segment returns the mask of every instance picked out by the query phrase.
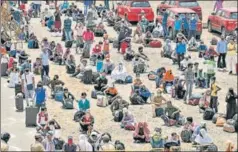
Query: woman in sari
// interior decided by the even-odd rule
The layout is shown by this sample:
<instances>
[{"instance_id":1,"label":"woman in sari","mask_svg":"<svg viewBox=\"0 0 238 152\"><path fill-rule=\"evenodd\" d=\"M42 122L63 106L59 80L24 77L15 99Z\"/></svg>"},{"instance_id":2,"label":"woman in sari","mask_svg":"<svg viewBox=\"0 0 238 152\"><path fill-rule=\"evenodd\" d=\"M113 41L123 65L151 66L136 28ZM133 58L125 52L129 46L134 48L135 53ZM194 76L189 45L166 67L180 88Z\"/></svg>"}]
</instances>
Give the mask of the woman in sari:
<instances>
[{"instance_id":1,"label":"woman in sari","mask_svg":"<svg viewBox=\"0 0 238 152\"><path fill-rule=\"evenodd\" d=\"M237 112L236 107L237 109L236 101L238 97L234 91L233 88L230 88L227 94L226 99L227 104L226 113L226 119L232 119L233 117Z\"/></svg>"},{"instance_id":2,"label":"woman in sari","mask_svg":"<svg viewBox=\"0 0 238 152\"><path fill-rule=\"evenodd\" d=\"M115 80L115 81L124 82L125 82L126 78L128 75L127 71L125 67L121 61L118 66L113 70L111 74L111 78Z\"/></svg>"},{"instance_id":3,"label":"woman in sari","mask_svg":"<svg viewBox=\"0 0 238 152\"><path fill-rule=\"evenodd\" d=\"M133 134L133 139L134 139L136 143L143 143L148 142L146 143L150 142L150 135L149 137L150 132L148 128L148 126L146 122L140 122L136 125L135 130L135 132Z\"/></svg>"},{"instance_id":4,"label":"woman in sari","mask_svg":"<svg viewBox=\"0 0 238 152\"><path fill-rule=\"evenodd\" d=\"M134 125L135 127L135 123L134 116L130 113L132 112L129 112L127 108L123 108L123 113L124 113L121 123L121 128L125 128L127 130L134 130L135 129Z\"/></svg>"},{"instance_id":5,"label":"woman in sari","mask_svg":"<svg viewBox=\"0 0 238 152\"><path fill-rule=\"evenodd\" d=\"M196 136L195 141L196 144L203 145L212 144L213 142L213 141L209 135L208 135L206 130L205 129L201 129L199 134Z\"/></svg>"},{"instance_id":6,"label":"woman in sari","mask_svg":"<svg viewBox=\"0 0 238 152\"><path fill-rule=\"evenodd\" d=\"M86 135L82 134L80 134L79 138L79 142L78 147L79 145L79 151L93 151L93 147L92 146L88 141Z\"/></svg>"}]
</instances>

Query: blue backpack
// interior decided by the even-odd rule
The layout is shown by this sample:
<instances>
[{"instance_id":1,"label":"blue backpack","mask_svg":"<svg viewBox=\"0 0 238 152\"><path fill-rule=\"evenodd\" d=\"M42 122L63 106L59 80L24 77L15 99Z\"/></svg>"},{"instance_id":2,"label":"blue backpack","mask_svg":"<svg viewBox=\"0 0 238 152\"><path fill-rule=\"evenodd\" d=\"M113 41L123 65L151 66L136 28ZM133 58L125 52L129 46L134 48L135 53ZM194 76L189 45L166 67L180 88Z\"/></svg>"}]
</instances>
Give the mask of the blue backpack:
<instances>
[{"instance_id":1,"label":"blue backpack","mask_svg":"<svg viewBox=\"0 0 238 152\"><path fill-rule=\"evenodd\" d=\"M133 80L132 76L127 76L125 80L125 83L132 83L133 81Z\"/></svg>"},{"instance_id":2,"label":"blue backpack","mask_svg":"<svg viewBox=\"0 0 238 152\"><path fill-rule=\"evenodd\" d=\"M54 96L56 101L63 102L63 92L61 91L57 91Z\"/></svg>"},{"instance_id":3,"label":"blue backpack","mask_svg":"<svg viewBox=\"0 0 238 152\"><path fill-rule=\"evenodd\" d=\"M34 49L34 41L33 40L29 40L28 43L28 48L32 49L33 47Z\"/></svg>"}]
</instances>

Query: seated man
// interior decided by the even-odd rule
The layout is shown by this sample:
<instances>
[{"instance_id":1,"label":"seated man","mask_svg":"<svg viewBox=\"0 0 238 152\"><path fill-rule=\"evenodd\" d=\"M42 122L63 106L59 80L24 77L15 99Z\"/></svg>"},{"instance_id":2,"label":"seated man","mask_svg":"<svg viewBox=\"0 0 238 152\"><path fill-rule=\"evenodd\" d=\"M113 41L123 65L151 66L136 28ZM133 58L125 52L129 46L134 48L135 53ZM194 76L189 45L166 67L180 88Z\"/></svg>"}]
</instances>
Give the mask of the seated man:
<instances>
[{"instance_id":1,"label":"seated man","mask_svg":"<svg viewBox=\"0 0 238 152\"><path fill-rule=\"evenodd\" d=\"M144 46L148 46L149 44L153 39L153 37L150 31L148 31L148 33L147 31L143 40L143 44Z\"/></svg>"},{"instance_id":2,"label":"seated man","mask_svg":"<svg viewBox=\"0 0 238 152\"><path fill-rule=\"evenodd\" d=\"M172 87L174 80L174 76L172 72L172 70L168 70L168 72L167 70L163 77L163 86L164 92L168 91L166 90L166 86L171 85Z\"/></svg>"},{"instance_id":3,"label":"seated man","mask_svg":"<svg viewBox=\"0 0 238 152\"><path fill-rule=\"evenodd\" d=\"M139 90L139 94L144 101L147 102L148 98L152 95L151 94L148 88L147 89L145 85L142 85Z\"/></svg>"},{"instance_id":4,"label":"seated man","mask_svg":"<svg viewBox=\"0 0 238 152\"><path fill-rule=\"evenodd\" d=\"M140 105L146 103L140 95L139 92L139 90L136 90L131 94L130 99L132 105Z\"/></svg>"},{"instance_id":5,"label":"seated man","mask_svg":"<svg viewBox=\"0 0 238 152\"><path fill-rule=\"evenodd\" d=\"M176 147L181 145L180 139L178 134L177 136L177 133L172 133L170 138L166 140L165 145L164 144L165 149L168 149L168 151L171 147L176 146Z\"/></svg>"},{"instance_id":6,"label":"seated man","mask_svg":"<svg viewBox=\"0 0 238 152\"><path fill-rule=\"evenodd\" d=\"M86 67L87 67L87 60L81 60L81 64L77 66L75 72L72 76L73 77L77 77L78 78L82 77Z\"/></svg>"},{"instance_id":7,"label":"seated man","mask_svg":"<svg viewBox=\"0 0 238 152\"><path fill-rule=\"evenodd\" d=\"M80 124L82 131L83 132L87 132L89 127L89 126L93 126L94 122L94 118L91 114L89 110L87 110L84 116L81 117Z\"/></svg>"},{"instance_id":8,"label":"seated man","mask_svg":"<svg viewBox=\"0 0 238 152\"><path fill-rule=\"evenodd\" d=\"M55 86L60 85L62 85L63 87L64 83L64 82L60 80L59 81L59 76L57 75L55 75L53 79L54 80L51 80L49 84L52 92L52 96L54 96Z\"/></svg>"},{"instance_id":9,"label":"seated man","mask_svg":"<svg viewBox=\"0 0 238 152\"><path fill-rule=\"evenodd\" d=\"M178 125L178 123L180 115L180 111L177 107L173 106L171 101L168 101L167 103L167 107L165 108L165 112L163 116L161 118L164 120L165 124L165 125L170 126L169 122L169 118L170 119L176 120L176 125Z\"/></svg>"},{"instance_id":10,"label":"seated man","mask_svg":"<svg viewBox=\"0 0 238 152\"><path fill-rule=\"evenodd\" d=\"M75 98L68 90L68 88L64 88L63 101L63 107L65 107L66 101L70 101L69 100L73 102L75 99Z\"/></svg>"},{"instance_id":11,"label":"seated man","mask_svg":"<svg viewBox=\"0 0 238 152\"><path fill-rule=\"evenodd\" d=\"M160 109L162 105L166 103L166 99L162 96L162 91L160 88L157 92L157 95L153 98L152 105L152 114L154 119L156 116L156 111L159 107ZM165 103L163 103L164 100Z\"/></svg>"},{"instance_id":12,"label":"seated man","mask_svg":"<svg viewBox=\"0 0 238 152\"><path fill-rule=\"evenodd\" d=\"M156 88L160 88L162 83L163 83L163 78L166 71L167 70L163 67L159 68L158 68L156 72L157 74L157 76L155 80L156 84Z\"/></svg>"},{"instance_id":13,"label":"seated man","mask_svg":"<svg viewBox=\"0 0 238 152\"><path fill-rule=\"evenodd\" d=\"M142 16L141 20L140 20L139 24L141 27L143 33L145 33L147 28L149 24L148 20L144 17L146 16Z\"/></svg>"},{"instance_id":14,"label":"seated man","mask_svg":"<svg viewBox=\"0 0 238 152\"><path fill-rule=\"evenodd\" d=\"M100 76L96 79L96 85L94 87L95 90L98 91L102 91L103 92L106 88L106 84L107 86L108 81L106 77L106 75L103 71Z\"/></svg>"},{"instance_id":15,"label":"seated man","mask_svg":"<svg viewBox=\"0 0 238 152\"><path fill-rule=\"evenodd\" d=\"M164 148L164 144L165 140L162 134L162 129L161 128L157 128L157 126L154 130L154 132L151 137L150 142L151 145L153 149L156 148L154 149L159 148Z\"/></svg>"},{"instance_id":16,"label":"seated man","mask_svg":"<svg viewBox=\"0 0 238 152\"><path fill-rule=\"evenodd\" d=\"M84 112L86 112L89 108L90 110L90 103L88 99L86 99L87 94L84 92L81 94L81 99L77 101L78 103L78 110Z\"/></svg>"},{"instance_id":17,"label":"seated man","mask_svg":"<svg viewBox=\"0 0 238 152\"><path fill-rule=\"evenodd\" d=\"M75 73L75 69L76 65L74 56L71 54L67 60L66 63L66 69L68 74L72 74Z\"/></svg>"},{"instance_id":18,"label":"seated man","mask_svg":"<svg viewBox=\"0 0 238 152\"><path fill-rule=\"evenodd\" d=\"M146 122L140 122L136 125L135 130L135 132L133 134L133 139L134 139L136 143L149 143L150 141L150 136L149 138L150 132L150 131Z\"/></svg>"},{"instance_id":19,"label":"seated man","mask_svg":"<svg viewBox=\"0 0 238 152\"><path fill-rule=\"evenodd\" d=\"M195 81L195 83L196 87L201 88L205 88L206 86L206 80L203 75L203 69L199 69L198 75Z\"/></svg>"},{"instance_id":20,"label":"seated man","mask_svg":"<svg viewBox=\"0 0 238 152\"><path fill-rule=\"evenodd\" d=\"M118 93L118 92L114 84L113 84L109 85L109 86L104 92L106 96L114 97L119 94Z\"/></svg>"},{"instance_id":21,"label":"seated man","mask_svg":"<svg viewBox=\"0 0 238 152\"><path fill-rule=\"evenodd\" d=\"M124 108L128 108L129 104L128 102L124 100L120 97L119 97L113 101L110 108L114 116L115 111L120 110L122 110Z\"/></svg>"},{"instance_id":22,"label":"seated man","mask_svg":"<svg viewBox=\"0 0 238 152\"><path fill-rule=\"evenodd\" d=\"M36 123L38 127L42 128L43 129L46 125L48 123L49 119L47 111L47 108L45 107L41 107L39 113L38 112L36 120L37 122Z\"/></svg>"},{"instance_id":23,"label":"seated man","mask_svg":"<svg viewBox=\"0 0 238 152\"><path fill-rule=\"evenodd\" d=\"M139 47L138 48L138 53L139 57L145 60L149 61L149 59L147 55L143 53L143 47L141 46Z\"/></svg>"},{"instance_id":24,"label":"seated man","mask_svg":"<svg viewBox=\"0 0 238 152\"><path fill-rule=\"evenodd\" d=\"M126 52L124 56L124 59L130 61L134 58L135 54L136 53L132 50L131 43L126 50Z\"/></svg>"},{"instance_id":25,"label":"seated man","mask_svg":"<svg viewBox=\"0 0 238 152\"><path fill-rule=\"evenodd\" d=\"M210 60L211 56L215 57L218 56L218 53L216 52L214 47L212 46L210 46L208 50L205 52L204 59L206 60Z\"/></svg>"},{"instance_id":26,"label":"seated man","mask_svg":"<svg viewBox=\"0 0 238 152\"><path fill-rule=\"evenodd\" d=\"M160 56L164 57L171 58L172 50L171 41L168 39L167 38L164 48L163 46L163 51L161 53L162 55Z\"/></svg>"},{"instance_id":27,"label":"seated man","mask_svg":"<svg viewBox=\"0 0 238 152\"><path fill-rule=\"evenodd\" d=\"M205 52L206 52L208 48L207 49L207 45L204 44L204 41L201 41L199 46L198 47L199 54L199 58L203 58L205 54Z\"/></svg>"},{"instance_id":28,"label":"seated man","mask_svg":"<svg viewBox=\"0 0 238 152\"><path fill-rule=\"evenodd\" d=\"M181 65L180 69L181 71L185 71L186 70L189 63L192 63L191 58L191 56L185 56L183 60L181 61Z\"/></svg>"},{"instance_id":29,"label":"seated man","mask_svg":"<svg viewBox=\"0 0 238 152\"><path fill-rule=\"evenodd\" d=\"M111 73L114 69L115 67L114 63L110 60L110 57L106 57L106 59L103 64L103 71L107 74L111 74Z\"/></svg>"}]
</instances>

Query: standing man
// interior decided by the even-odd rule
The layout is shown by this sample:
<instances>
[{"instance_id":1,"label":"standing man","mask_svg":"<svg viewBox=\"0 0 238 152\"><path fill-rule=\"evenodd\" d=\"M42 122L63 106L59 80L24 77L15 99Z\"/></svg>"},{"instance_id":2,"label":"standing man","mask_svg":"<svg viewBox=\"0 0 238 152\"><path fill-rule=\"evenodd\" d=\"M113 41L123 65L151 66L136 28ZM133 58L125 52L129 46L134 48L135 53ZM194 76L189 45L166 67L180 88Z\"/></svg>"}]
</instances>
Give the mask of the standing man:
<instances>
[{"instance_id":1,"label":"standing man","mask_svg":"<svg viewBox=\"0 0 238 152\"><path fill-rule=\"evenodd\" d=\"M35 100L36 106L38 109L39 111L41 107L45 106L45 102L47 99L47 94L46 90L43 86L42 82L38 82L37 87L35 90Z\"/></svg>"},{"instance_id":2,"label":"standing man","mask_svg":"<svg viewBox=\"0 0 238 152\"><path fill-rule=\"evenodd\" d=\"M163 15L162 24L164 36L164 40L166 40L167 36L167 25L168 13L165 8L164 10L163 8Z\"/></svg>"},{"instance_id":3,"label":"standing man","mask_svg":"<svg viewBox=\"0 0 238 152\"><path fill-rule=\"evenodd\" d=\"M45 49L47 48L43 49L41 55L40 54L42 66L41 77L43 81L43 77L44 75L49 76L49 54L47 49Z\"/></svg>"},{"instance_id":4,"label":"standing man","mask_svg":"<svg viewBox=\"0 0 238 152\"><path fill-rule=\"evenodd\" d=\"M217 46L217 51L219 55L217 65L217 67L222 69L225 70L226 66L226 61L227 45L227 41L226 41L224 36L222 34L221 39L218 43ZM222 63L221 61L222 59Z\"/></svg>"},{"instance_id":5,"label":"standing man","mask_svg":"<svg viewBox=\"0 0 238 152\"><path fill-rule=\"evenodd\" d=\"M193 36L196 40L196 35L197 23L197 19L195 18L195 14L192 14L192 16L189 22L189 41Z\"/></svg>"},{"instance_id":6,"label":"standing man","mask_svg":"<svg viewBox=\"0 0 238 152\"><path fill-rule=\"evenodd\" d=\"M72 20L70 19L70 15L68 11L66 15L67 15L67 16L65 20L64 21L64 26L65 38L66 42L69 41L73 40L72 39L72 29L71 28L72 24Z\"/></svg>"},{"instance_id":7,"label":"standing man","mask_svg":"<svg viewBox=\"0 0 238 152\"><path fill-rule=\"evenodd\" d=\"M187 95L189 100L192 95L192 91L193 87L194 77L193 64L191 63L189 63L186 71L185 72L185 76L186 90L187 88L184 98L184 103L187 104Z\"/></svg>"},{"instance_id":8,"label":"standing man","mask_svg":"<svg viewBox=\"0 0 238 152\"><path fill-rule=\"evenodd\" d=\"M84 46L84 50L89 50L90 51L91 50L91 46L94 40L94 34L87 26L87 30L83 32L83 40L85 41Z\"/></svg>"},{"instance_id":9,"label":"standing man","mask_svg":"<svg viewBox=\"0 0 238 152\"><path fill-rule=\"evenodd\" d=\"M184 55L186 52L186 44L184 40L183 41L181 37L178 37L178 43L176 45L176 50L175 48L176 51L178 63L179 69L181 68L180 62L183 60L184 56Z\"/></svg>"},{"instance_id":10,"label":"standing man","mask_svg":"<svg viewBox=\"0 0 238 152\"><path fill-rule=\"evenodd\" d=\"M110 11L109 1L110 0L104 0L104 4L108 11L109 9Z\"/></svg>"},{"instance_id":11,"label":"standing man","mask_svg":"<svg viewBox=\"0 0 238 152\"><path fill-rule=\"evenodd\" d=\"M93 1L91 0L84 0L84 15L86 18L88 11L89 7L92 5Z\"/></svg>"},{"instance_id":12,"label":"standing man","mask_svg":"<svg viewBox=\"0 0 238 152\"><path fill-rule=\"evenodd\" d=\"M175 15L174 29L174 36L173 34L174 37L172 38L176 39L178 33L180 33L182 28L182 21L180 20L178 15Z\"/></svg>"}]
</instances>

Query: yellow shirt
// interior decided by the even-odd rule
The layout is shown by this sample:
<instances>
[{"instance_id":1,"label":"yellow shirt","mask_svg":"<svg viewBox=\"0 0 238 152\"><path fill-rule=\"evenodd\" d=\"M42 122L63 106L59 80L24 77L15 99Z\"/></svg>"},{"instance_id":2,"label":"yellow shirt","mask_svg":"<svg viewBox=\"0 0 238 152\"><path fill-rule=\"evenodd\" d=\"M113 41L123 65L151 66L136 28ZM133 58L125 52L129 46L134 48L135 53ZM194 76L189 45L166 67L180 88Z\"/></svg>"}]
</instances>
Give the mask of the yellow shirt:
<instances>
[{"instance_id":1,"label":"yellow shirt","mask_svg":"<svg viewBox=\"0 0 238 152\"><path fill-rule=\"evenodd\" d=\"M216 98L217 94L217 88L218 90L216 83L213 83L211 86L211 96L215 96Z\"/></svg>"},{"instance_id":2,"label":"yellow shirt","mask_svg":"<svg viewBox=\"0 0 238 152\"><path fill-rule=\"evenodd\" d=\"M236 51L237 51L235 42L234 44L228 43L227 49L228 47L227 55L232 56L236 55Z\"/></svg>"}]
</instances>

